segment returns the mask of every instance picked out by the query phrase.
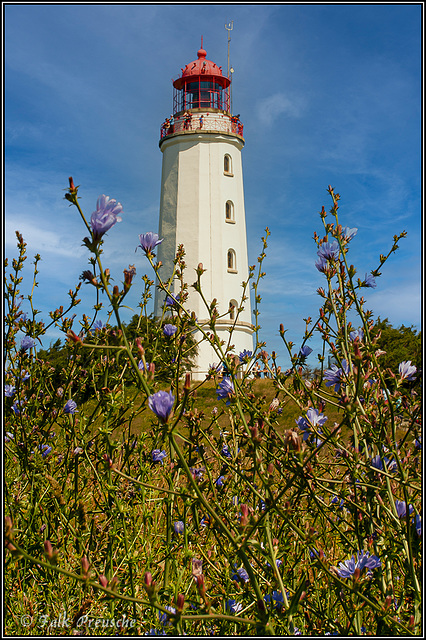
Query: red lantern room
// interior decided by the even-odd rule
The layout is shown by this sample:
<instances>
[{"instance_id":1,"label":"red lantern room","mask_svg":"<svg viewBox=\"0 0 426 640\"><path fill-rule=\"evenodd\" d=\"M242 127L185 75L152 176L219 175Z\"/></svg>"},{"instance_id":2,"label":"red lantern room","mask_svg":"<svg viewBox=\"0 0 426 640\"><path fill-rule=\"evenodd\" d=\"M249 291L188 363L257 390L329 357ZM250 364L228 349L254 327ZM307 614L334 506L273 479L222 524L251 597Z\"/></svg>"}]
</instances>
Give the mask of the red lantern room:
<instances>
[{"instance_id":1,"label":"red lantern room","mask_svg":"<svg viewBox=\"0 0 426 640\"><path fill-rule=\"evenodd\" d=\"M186 65L182 72L182 76L173 82L174 90L174 114L177 115L181 112L194 109L215 109L230 113L230 97L229 88L231 83L230 79L222 74L222 68L206 58L207 53L204 49L201 40L201 47L197 53L198 59Z\"/></svg>"}]
</instances>

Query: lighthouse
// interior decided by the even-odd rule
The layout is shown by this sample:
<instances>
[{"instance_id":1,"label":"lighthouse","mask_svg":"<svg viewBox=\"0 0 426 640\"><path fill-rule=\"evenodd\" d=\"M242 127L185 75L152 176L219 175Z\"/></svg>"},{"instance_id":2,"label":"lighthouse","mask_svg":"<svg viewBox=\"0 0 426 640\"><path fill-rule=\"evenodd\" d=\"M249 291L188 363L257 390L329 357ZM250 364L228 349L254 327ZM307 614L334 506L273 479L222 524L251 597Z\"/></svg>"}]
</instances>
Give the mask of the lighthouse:
<instances>
[{"instance_id":1,"label":"lighthouse","mask_svg":"<svg viewBox=\"0 0 426 640\"><path fill-rule=\"evenodd\" d=\"M162 264L160 275L164 283L172 276L177 247L182 244L185 251L185 278L189 285L197 280L196 270L200 262L205 270L201 278L201 288L208 305L216 298L219 316L214 326L220 339L233 346L232 352L237 356L244 351L252 351L253 345L249 287L244 294L248 297L242 304L243 284L249 279L242 165L242 150L244 146L243 127L238 116L232 116L230 101L231 79L222 73L222 68L208 58L202 41L196 59L181 69L181 74L173 83L173 112L161 127L159 146L163 155L161 185L159 235L164 240L158 247L158 259ZM218 358L209 342L205 340L199 344L195 368L192 373L193 379L204 379L211 365L219 364ZM189 287L190 293L184 307L195 313L198 324L210 332L208 309L197 291ZM154 317L161 317L166 294L156 288ZM179 290L179 284L176 280L169 291L175 296ZM201 341L202 334L198 331L194 337Z\"/></svg>"}]
</instances>

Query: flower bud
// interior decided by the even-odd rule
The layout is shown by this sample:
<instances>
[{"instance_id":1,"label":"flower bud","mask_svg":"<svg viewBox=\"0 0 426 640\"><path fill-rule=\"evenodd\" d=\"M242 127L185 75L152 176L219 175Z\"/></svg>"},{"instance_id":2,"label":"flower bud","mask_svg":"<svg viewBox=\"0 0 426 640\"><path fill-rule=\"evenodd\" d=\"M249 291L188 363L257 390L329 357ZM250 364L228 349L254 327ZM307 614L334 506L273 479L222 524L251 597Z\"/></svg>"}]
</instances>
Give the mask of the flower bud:
<instances>
[{"instance_id":1,"label":"flower bud","mask_svg":"<svg viewBox=\"0 0 426 640\"><path fill-rule=\"evenodd\" d=\"M197 590L199 594L202 598L204 598L206 593L204 575L202 574L197 576L196 580Z\"/></svg>"},{"instance_id":2,"label":"flower bud","mask_svg":"<svg viewBox=\"0 0 426 640\"><path fill-rule=\"evenodd\" d=\"M100 575L99 577L99 581L102 587L107 588L108 584L108 580L105 575Z\"/></svg>"},{"instance_id":3,"label":"flower bud","mask_svg":"<svg viewBox=\"0 0 426 640\"><path fill-rule=\"evenodd\" d=\"M182 612L184 605L185 596L183 594L179 594L177 598L176 607L176 608L178 612Z\"/></svg>"},{"instance_id":4,"label":"flower bud","mask_svg":"<svg viewBox=\"0 0 426 640\"><path fill-rule=\"evenodd\" d=\"M86 556L83 556L81 560L82 576L86 579L88 579L89 575L89 569L90 565L88 560Z\"/></svg>"},{"instance_id":5,"label":"flower bud","mask_svg":"<svg viewBox=\"0 0 426 640\"><path fill-rule=\"evenodd\" d=\"M186 373L184 387L184 391L188 393L191 387L191 375L190 373Z\"/></svg>"}]
</instances>

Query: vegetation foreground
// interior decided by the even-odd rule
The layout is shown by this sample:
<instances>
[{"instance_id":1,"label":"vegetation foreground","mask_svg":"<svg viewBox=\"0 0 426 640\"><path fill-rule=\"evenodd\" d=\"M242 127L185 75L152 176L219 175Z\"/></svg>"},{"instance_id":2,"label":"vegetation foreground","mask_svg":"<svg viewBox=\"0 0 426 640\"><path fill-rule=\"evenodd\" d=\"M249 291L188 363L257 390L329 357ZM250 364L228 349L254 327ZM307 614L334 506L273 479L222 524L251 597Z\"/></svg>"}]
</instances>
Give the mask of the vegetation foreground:
<instances>
[{"instance_id":1,"label":"vegetation foreground","mask_svg":"<svg viewBox=\"0 0 426 640\"><path fill-rule=\"evenodd\" d=\"M303 343L295 348L282 324L279 331L291 358L292 368L282 373L259 339L260 286L269 230L257 263L242 286L241 306L234 315L236 320L252 287L255 301L255 351L234 354L231 333L226 344L214 332L218 314L216 301L205 301L207 322L202 326L188 307L184 247L178 247L172 279L162 282L160 265L155 262L155 247L163 240L152 232L141 234L139 246L167 297L162 318L156 322L146 315L153 282L144 274L139 315L126 328L119 314L129 290L135 283L136 268L129 265L120 288L102 263L103 236L120 218L121 204L101 195L89 224L80 207L77 188L71 179L66 199L76 207L86 228L90 269L84 271L81 280L94 288L94 317L82 316L79 324L70 312L78 303L79 282L67 306L52 311L50 325L38 320L34 302L39 255L35 257L32 293L24 299L20 292L26 252L24 238L17 232L19 254L6 278L5 401L5 635L180 635L197 636L268 635L421 636L421 376L418 351L394 364L379 345L387 325L375 322L361 295L362 288L375 287L380 270L405 234L396 235L388 255L380 255L378 267L360 279L347 256L357 230L338 224L339 195L330 188L332 223L322 207L323 236L314 235L317 247L316 267L324 275L324 287L317 290L322 303L317 319L306 318ZM188 372L199 340L209 340L218 355L205 382L193 383ZM51 352L37 351L38 340L55 323L67 338L56 363ZM325 347L315 370L307 368L312 333L320 332ZM193 286L202 297L203 266L199 264ZM269 380L253 376L260 363ZM102 310L109 315L105 324L97 319Z\"/></svg>"}]
</instances>

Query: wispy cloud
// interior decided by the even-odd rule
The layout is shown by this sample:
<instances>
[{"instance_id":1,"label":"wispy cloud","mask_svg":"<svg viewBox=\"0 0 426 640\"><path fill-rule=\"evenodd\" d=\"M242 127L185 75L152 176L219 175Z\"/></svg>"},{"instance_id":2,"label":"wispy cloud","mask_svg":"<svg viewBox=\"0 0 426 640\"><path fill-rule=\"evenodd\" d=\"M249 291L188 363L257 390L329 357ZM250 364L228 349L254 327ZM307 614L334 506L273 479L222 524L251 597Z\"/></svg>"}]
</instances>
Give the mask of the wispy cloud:
<instances>
[{"instance_id":1,"label":"wispy cloud","mask_svg":"<svg viewBox=\"0 0 426 640\"><path fill-rule=\"evenodd\" d=\"M295 97L292 99L282 93L276 93L259 101L258 102L256 108L257 115L261 125L264 125L269 127L273 125L277 119L283 116L290 117L301 117L304 107L303 100Z\"/></svg>"}]
</instances>

